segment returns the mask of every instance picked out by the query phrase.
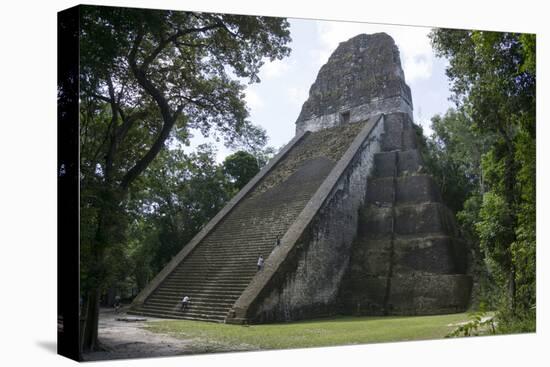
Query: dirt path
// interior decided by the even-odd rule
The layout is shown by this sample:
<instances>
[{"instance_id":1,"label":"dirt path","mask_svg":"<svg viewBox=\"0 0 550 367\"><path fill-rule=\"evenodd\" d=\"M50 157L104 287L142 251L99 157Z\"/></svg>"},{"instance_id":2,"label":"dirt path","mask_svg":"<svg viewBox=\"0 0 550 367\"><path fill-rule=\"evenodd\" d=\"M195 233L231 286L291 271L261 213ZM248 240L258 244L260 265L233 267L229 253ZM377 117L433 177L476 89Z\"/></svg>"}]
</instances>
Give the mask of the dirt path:
<instances>
[{"instance_id":1,"label":"dirt path","mask_svg":"<svg viewBox=\"0 0 550 367\"><path fill-rule=\"evenodd\" d=\"M182 339L163 334L155 333L142 329L146 322L165 320L151 317L141 317L128 315L124 312L115 314L113 309L101 309L99 323L99 340L105 351L86 353L82 356L85 361L156 357L173 356L190 354L246 351L258 349L248 345L229 345L196 338L190 339ZM142 321L120 321L121 318L134 319L146 319Z\"/></svg>"},{"instance_id":2,"label":"dirt path","mask_svg":"<svg viewBox=\"0 0 550 367\"><path fill-rule=\"evenodd\" d=\"M99 341L106 350L97 352L87 353L83 356L86 361L116 359L154 357L171 356L197 353L192 340L179 339L169 336L150 332L141 328L145 323L145 321L134 322L118 321L117 318L124 318L126 317L134 319L139 317L126 315L122 312L117 314L111 309L102 309L100 314L99 327ZM146 321L161 320L156 318L147 317Z\"/></svg>"}]
</instances>

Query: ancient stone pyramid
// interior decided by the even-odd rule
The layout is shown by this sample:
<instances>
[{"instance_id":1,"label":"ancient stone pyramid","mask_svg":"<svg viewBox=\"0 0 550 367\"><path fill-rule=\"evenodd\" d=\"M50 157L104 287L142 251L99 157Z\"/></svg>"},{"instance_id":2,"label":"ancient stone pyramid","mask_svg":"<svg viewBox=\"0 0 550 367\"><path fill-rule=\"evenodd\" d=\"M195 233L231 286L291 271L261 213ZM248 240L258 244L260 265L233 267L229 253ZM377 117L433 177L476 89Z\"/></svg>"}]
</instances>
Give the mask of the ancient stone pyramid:
<instances>
[{"instance_id":1,"label":"ancient stone pyramid","mask_svg":"<svg viewBox=\"0 0 550 367\"><path fill-rule=\"evenodd\" d=\"M466 252L464 243L459 240L453 215L443 203L437 187L423 165L412 120L412 103L410 90L405 82L397 47L390 36L380 33L371 35L362 34L340 44L319 73L296 123L296 136L246 187L191 240L134 300L131 313L162 317L205 320L233 323L255 323L294 320L339 314L411 315L459 312L468 306L472 280L466 273ZM179 310L179 302L184 294L191 297L190 306L184 311ZM265 258L265 267L258 272L255 264L260 254ZM279 234L282 242L277 246L275 239Z\"/></svg>"}]
</instances>

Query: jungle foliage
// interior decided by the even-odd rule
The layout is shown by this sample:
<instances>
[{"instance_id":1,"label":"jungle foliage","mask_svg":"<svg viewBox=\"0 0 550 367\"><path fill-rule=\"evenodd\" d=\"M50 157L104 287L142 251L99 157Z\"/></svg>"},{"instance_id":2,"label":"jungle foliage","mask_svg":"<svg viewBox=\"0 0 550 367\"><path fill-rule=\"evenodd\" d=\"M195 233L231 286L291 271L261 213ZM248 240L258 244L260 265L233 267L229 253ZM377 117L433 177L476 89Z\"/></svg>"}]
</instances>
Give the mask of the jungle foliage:
<instances>
[{"instance_id":1,"label":"jungle foliage","mask_svg":"<svg viewBox=\"0 0 550 367\"><path fill-rule=\"evenodd\" d=\"M259 82L258 72L264 63L285 57L291 51L286 45L290 40L288 21L281 18L260 17L161 10L82 6L80 10L80 148L81 238L81 287L83 306L82 349L95 349L97 345L97 327L100 298L107 290L128 279L139 288L187 242L259 168L272 151L265 148L267 138L264 130L250 122L244 99L245 83ZM213 137L235 151L241 150L237 157L226 164L217 164L211 147L203 146L190 153L190 139L194 133Z\"/></svg>"},{"instance_id":2,"label":"jungle foliage","mask_svg":"<svg viewBox=\"0 0 550 367\"><path fill-rule=\"evenodd\" d=\"M452 97L457 107L444 115L432 117L433 134L425 143L427 162L432 168L442 188L443 196L456 213L462 230L472 247L479 285L479 300L498 310L497 332L535 331L536 210L536 100L535 35L496 32L435 29L429 34L436 54L450 60L446 72L451 84Z\"/></svg>"}]
</instances>

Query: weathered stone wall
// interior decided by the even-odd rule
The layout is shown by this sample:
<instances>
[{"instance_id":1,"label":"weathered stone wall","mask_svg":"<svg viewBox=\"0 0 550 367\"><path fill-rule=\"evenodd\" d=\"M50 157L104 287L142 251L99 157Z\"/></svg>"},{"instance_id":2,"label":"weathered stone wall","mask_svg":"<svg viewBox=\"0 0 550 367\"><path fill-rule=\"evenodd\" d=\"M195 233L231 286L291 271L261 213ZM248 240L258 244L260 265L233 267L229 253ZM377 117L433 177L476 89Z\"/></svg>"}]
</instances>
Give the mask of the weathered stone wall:
<instances>
[{"instance_id":1,"label":"weathered stone wall","mask_svg":"<svg viewBox=\"0 0 550 367\"><path fill-rule=\"evenodd\" d=\"M349 113L349 123L353 123L364 120L368 120L370 117L385 113L393 113L400 112L407 113L412 119L412 109L405 99L400 96L395 96L389 98L379 99L375 99L366 104L350 108L342 109ZM306 131L316 131L332 127L341 125L342 112L334 112L336 113L327 114L297 123L296 133L299 134Z\"/></svg>"},{"instance_id":2,"label":"weathered stone wall","mask_svg":"<svg viewBox=\"0 0 550 367\"><path fill-rule=\"evenodd\" d=\"M138 305L135 301L132 312L144 315L222 321L237 298L256 274L256 261L261 254L266 259L274 248L276 236L284 234L294 222L366 124L350 124L313 133L306 133L288 149L284 149L284 155L254 179L254 185L239 194L237 201L222 210L223 217L208 224L209 231L196 240L193 250L181 254L174 265L162 271L167 275L162 279L158 276L152 292L140 294L136 299L144 299ZM183 315L177 307L183 293L189 296L194 300Z\"/></svg>"},{"instance_id":3,"label":"weathered stone wall","mask_svg":"<svg viewBox=\"0 0 550 367\"><path fill-rule=\"evenodd\" d=\"M362 34L340 44L324 66L320 70L316 80L310 89L308 99L304 104L296 123L296 130L298 134L304 131L315 131L343 124L366 120L370 117L383 113L404 112L412 118L412 101L410 89L405 82L404 76L400 61L399 51L392 38L383 32L370 35Z\"/></svg>"},{"instance_id":4,"label":"weathered stone wall","mask_svg":"<svg viewBox=\"0 0 550 367\"><path fill-rule=\"evenodd\" d=\"M388 116L386 120L386 131L382 143L382 152L376 155L373 174L370 178L364 206L360 210L357 236L352 247L350 266L340 297L344 302L344 313L375 315L414 315L437 314L464 311L468 304L471 279L466 273L466 249L459 237L453 214L443 203L439 190L433 179L426 170L418 150L413 125L406 114L397 113Z\"/></svg>"},{"instance_id":5,"label":"weathered stone wall","mask_svg":"<svg viewBox=\"0 0 550 367\"><path fill-rule=\"evenodd\" d=\"M294 320L334 314L341 310L338 295L340 287L348 266L352 243L357 230L358 210L364 201L366 192L367 178L372 169L375 155L380 149L380 143L384 124L379 122L363 143L344 172L338 179L320 209L316 212L285 260L278 268L276 273L247 311L246 318L253 323L287 320ZM307 217L301 215L298 221Z\"/></svg>"}]
</instances>

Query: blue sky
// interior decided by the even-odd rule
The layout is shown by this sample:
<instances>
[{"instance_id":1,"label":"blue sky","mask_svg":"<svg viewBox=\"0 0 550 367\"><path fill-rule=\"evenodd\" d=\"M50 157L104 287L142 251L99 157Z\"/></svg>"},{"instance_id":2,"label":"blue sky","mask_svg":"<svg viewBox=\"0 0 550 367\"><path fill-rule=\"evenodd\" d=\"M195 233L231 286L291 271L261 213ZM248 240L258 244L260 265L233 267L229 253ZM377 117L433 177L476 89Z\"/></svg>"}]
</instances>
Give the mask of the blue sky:
<instances>
[{"instance_id":1,"label":"blue sky","mask_svg":"<svg viewBox=\"0 0 550 367\"><path fill-rule=\"evenodd\" d=\"M431 28L351 22L342 22L289 18L292 41L290 45L292 51L290 57L265 64L260 73L261 83L249 85L246 91L246 100L250 113L250 118L253 123L266 129L269 140L268 144L277 148L285 145L295 135L295 123L302 105L307 98L309 89L316 77L319 69L328 59L339 43L361 33L385 32L392 36L398 46L407 83L411 88L413 100L415 122L422 125L426 133L430 134L429 121L433 115L443 113L452 105L448 100L450 95L448 82L445 72L446 60L435 57L427 35ZM221 161L232 152L219 143L217 160ZM192 148L211 139L205 139L199 133L192 141Z\"/></svg>"}]
</instances>

